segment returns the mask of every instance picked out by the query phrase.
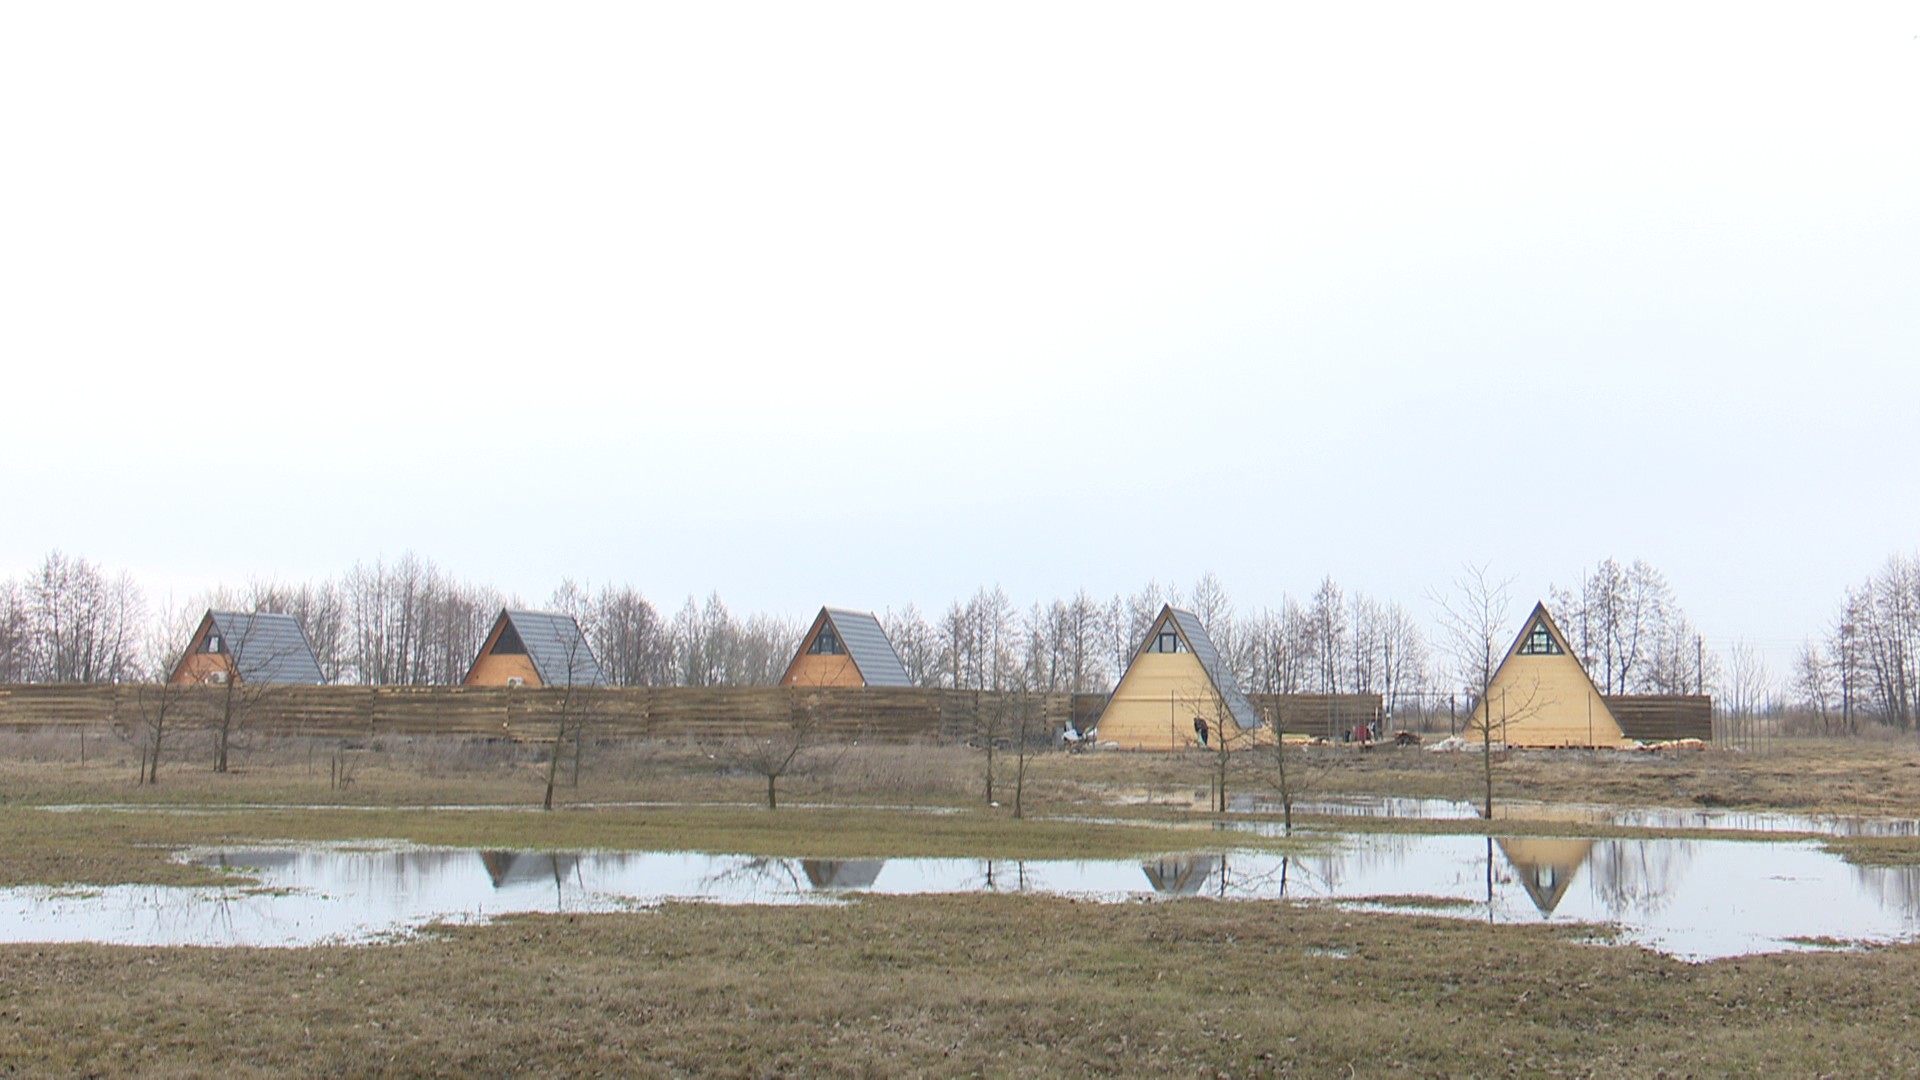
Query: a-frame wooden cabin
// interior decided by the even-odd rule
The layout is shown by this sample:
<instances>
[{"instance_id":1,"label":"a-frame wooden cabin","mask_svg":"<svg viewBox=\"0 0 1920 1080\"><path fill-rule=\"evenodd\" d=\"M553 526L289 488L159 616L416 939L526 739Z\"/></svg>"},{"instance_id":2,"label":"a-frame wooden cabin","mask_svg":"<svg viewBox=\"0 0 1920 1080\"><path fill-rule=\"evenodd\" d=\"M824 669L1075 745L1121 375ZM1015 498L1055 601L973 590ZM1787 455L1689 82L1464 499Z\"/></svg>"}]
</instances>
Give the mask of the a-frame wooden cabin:
<instances>
[{"instance_id":1,"label":"a-frame wooden cabin","mask_svg":"<svg viewBox=\"0 0 1920 1080\"><path fill-rule=\"evenodd\" d=\"M1477 703L1469 728L1477 740L1484 724L1491 724L1491 741L1517 747L1627 747L1635 744L1623 731L1606 698L1597 687L1542 602L1537 604L1494 674L1484 701Z\"/></svg>"},{"instance_id":2,"label":"a-frame wooden cabin","mask_svg":"<svg viewBox=\"0 0 1920 1080\"><path fill-rule=\"evenodd\" d=\"M1197 615L1167 605L1154 620L1097 720L1099 742L1133 750L1178 750L1202 745L1199 720L1205 722L1208 745L1224 737L1229 746L1257 736L1264 725L1219 655Z\"/></svg>"},{"instance_id":3,"label":"a-frame wooden cabin","mask_svg":"<svg viewBox=\"0 0 1920 1080\"><path fill-rule=\"evenodd\" d=\"M502 609L463 681L464 686L498 686L557 687L604 686L608 683L577 622L565 614Z\"/></svg>"},{"instance_id":4,"label":"a-frame wooden cabin","mask_svg":"<svg viewBox=\"0 0 1920 1080\"><path fill-rule=\"evenodd\" d=\"M260 612L223 612L207 610L167 680L174 684L216 684L230 681L242 685L319 685L327 682L303 627L292 614Z\"/></svg>"},{"instance_id":5,"label":"a-frame wooden cabin","mask_svg":"<svg viewBox=\"0 0 1920 1080\"><path fill-rule=\"evenodd\" d=\"M833 687L909 687L913 683L877 618L872 613L823 607L807 632L781 680L782 686Z\"/></svg>"}]
</instances>

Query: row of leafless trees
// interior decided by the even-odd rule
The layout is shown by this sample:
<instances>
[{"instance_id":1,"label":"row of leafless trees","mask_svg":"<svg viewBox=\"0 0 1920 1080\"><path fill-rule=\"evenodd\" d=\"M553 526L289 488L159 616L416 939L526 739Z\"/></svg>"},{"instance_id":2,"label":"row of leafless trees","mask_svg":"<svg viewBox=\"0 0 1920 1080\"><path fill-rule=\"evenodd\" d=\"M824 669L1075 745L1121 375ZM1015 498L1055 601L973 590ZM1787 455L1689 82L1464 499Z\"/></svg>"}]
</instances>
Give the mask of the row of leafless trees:
<instances>
[{"instance_id":1,"label":"row of leafless trees","mask_svg":"<svg viewBox=\"0 0 1920 1080\"><path fill-rule=\"evenodd\" d=\"M144 600L138 587L127 573L111 576L85 559L69 558L55 551L22 580L0 580L0 682L109 682L138 678L148 670L145 648L149 638Z\"/></svg>"},{"instance_id":2,"label":"row of leafless trees","mask_svg":"<svg viewBox=\"0 0 1920 1080\"><path fill-rule=\"evenodd\" d=\"M1285 596L1277 609L1239 612L1218 577L1208 574L1186 590L1152 581L1136 593L1101 600L1082 590L1068 598L1019 609L1000 588L982 589L932 622L912 606L886 614L884 626L915 683L964 689L1096 692L1111 688L1164 604L1185 608L1197 614L1224 661L1244 689L1256 692L1379 692L1393 699L1426 692L1431 675L1424 643L1415 619L1401 606L1345 593L1329 578L1306 603Z\"/></svg>"},{"instance_id":3,"label":"row of leafless trees","mask_svg":"<svg viewBox=\"0 0 1920 1080\"><path fill-rule=\"evenodd\" d=\"M1791 685L1795 702L1822 731L1857 732L1862 721L1889 725L1905 733L1920 719L1920 555L1892 555L1874 575L1847 591L1837 615L1822 640L1807 640L1796 655Z\"/></svg>"},{"instance_id":4,"label":"row of leafless trees","mask_svg":"<svg viewBox=\"0 0 1920 1080\"><path fill-rule=\"evenodd\" d=\"M1237 608L1225 584L1209 573L1187 589L1151 582L1134 594L1098 598L1086 591L1021 608L1001 588L983 589L931 619L912 606L886 611L883 622L912 679L921 685L968 689L1098 692L1111 687L1162 606L1170 603L1196 613L1242 688L1258 693L1381 693L1395 712L1472 686L1471 672L1434 660L1417 619L1402 605L1348 592L1328 578L1310 596L1256 609ZM151 615L128 575L113 577L87 561L53 553L23 581L0 581L0 681L110 681L152 677L166 669L205 607L288 612L301 619L330 681L377 684L451 684L461 680L499 608L521 602L494 589L458 580L417 554L358 564L340 578L293 585L262 583L217 591L175 611ZM760 614L736 616L716 593L701 603L691 598L670 618L630 585L590 586L565 580L544 605L577 617L609 679L619 685L757 685L777 681L805 626L795 620ZM1611 559L1596 566L1575 589L1554 590L1554 610L1595 678L1608 692L1699 692L1717 689L1718 667L1657 570L1640 560L1625 566ZM1846 682L1856 697L1911 683L1912 645L1900 678ZM1864 637L1847 653L1862 680L1873 664ZM1888 572L1906 584L1911 626L1912 564L1903 562ZM1878 579L1864 592L1879 605L1882 592L1898 593Z\"/></svg>"},{"instance_id":5,"label":"row of leafless trees","mask_svg":"<svg viewBox=\"0 0 1920 1080\"><path fill-rule=\"evenodd\" d=\"M1576 588L1552 588L1551 607L1560 626L1603 694L1695 694L1708 692L1717 677L1717 658L1707 652L1704 640L1680 608L1663 574L1642 559L1625 566L1611 558L1598 563Z\"/></svg>"}]
</instances>

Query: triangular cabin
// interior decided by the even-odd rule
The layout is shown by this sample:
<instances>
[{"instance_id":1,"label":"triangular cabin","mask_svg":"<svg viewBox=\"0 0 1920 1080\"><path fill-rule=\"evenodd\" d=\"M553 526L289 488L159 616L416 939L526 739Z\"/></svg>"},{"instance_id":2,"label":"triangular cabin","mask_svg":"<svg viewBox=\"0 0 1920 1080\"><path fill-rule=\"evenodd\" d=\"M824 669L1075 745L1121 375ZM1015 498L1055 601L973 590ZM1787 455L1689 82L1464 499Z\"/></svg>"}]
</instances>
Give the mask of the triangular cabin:
<instances>
[{"instance_id":1,"label":"triangular cabin","mask_svg":"<svg viewBox=\"0 0 1920 1080\"><path fill-rule=\"evenodd\" d=\"M169 676L170 684L223 684L229 681L243 685L319 685L327 682L308 638L298 620L290 614L259 612L222 612L207 610Z\"/></svg>"},{"instance_id":2,"label":"triangular cabin","mask_svg":"<svg viewBox=\"0 0 1920 1080\"><path fill-rule=\"evenodd\" d=\"M463 681L466 686L546 687L607 686L607 681L575 619L564 614L502 609Z\"/></svg>"},{"instance_id":3,"label":"triangular cabin","mask_svg":"<svg viewBox=\"0 0 1920 1080\"><path fill-rule=\"evenodd\" d=\"M1476 739L1491 715L1491 741L1517 747L1626 747L1636 743L1624 733L1612 710L1543 604L1537 604L1493 676L1485 700L1477 704L1470 725Z\"/></svg>"},{"instance_id":4,"label":"triangular cabin","mask_svg":"<svg viewBox=\"0 0 1920 1080\"><path fill-rule=\"evenodd\" d=\"M782 686L828 687L908 687L914 685L877 618L871 613L823 607L805 636L781 680Z\"/></svg>"},{"instance_id":5,"label":"triangular cabin","mask_svg":"<svg viewBox=\"0 0 1920 1080\"><path fill-rule=\"evenodd\" d=\"M1227 668L1196 615L1167 605L1155 619L1097 720L1099 742L1137 750L1176 750L1202 746L1202 721L1208 746L1232 746L1262 729L1263 723Z\"/></svg>"}]
</instances>

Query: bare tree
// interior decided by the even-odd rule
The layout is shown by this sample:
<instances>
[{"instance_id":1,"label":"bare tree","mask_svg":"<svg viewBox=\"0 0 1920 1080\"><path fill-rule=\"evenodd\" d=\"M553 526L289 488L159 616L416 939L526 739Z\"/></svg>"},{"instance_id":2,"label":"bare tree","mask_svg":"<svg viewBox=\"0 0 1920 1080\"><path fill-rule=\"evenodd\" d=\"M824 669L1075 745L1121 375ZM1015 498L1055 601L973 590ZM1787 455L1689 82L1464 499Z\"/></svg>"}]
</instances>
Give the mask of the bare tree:
<instances>
[{"instance_id":1,"label":"bare tree","mask_svg":"<svg viewBox=\"0 0 1920 1080\"><path fill-rule=\"evenodd\" d=\"M1281 805L1283 830L1288 835L1292 834L1294 808L1301 796L1311 790L1313 782L1326 771L1324 765L1315 769L1304 754L1289 749L1286 743L1286 730L1289 725L1304 729L1308 718L1291 716L1283 704L1269 711L1265 717L1272 729L1273 741L1270 750L1273 768L1272 779Z\"/></svg>"},{"instance_id":2,"label":"bare tree","mask_svg":"<svg viewBox=\"0 0 1920 1080\"><path fill-rule=\"evenodd\" d=\"M1479 707L1484 789L1482 816L1491 820L1493 813L1492 737L1495 709L1490 699L1493 678L1502 658L1501 644L1507 633L1509 579L1490 579L1487 565L1466 564L1452 582L1450 592L1429 594L1436 606L1446 648L1454 660L1459 678L1472 688Z\"/></svg>"},{"instance_id":3,"label":"bare tree","mask_svg":"<svg viewBox=\"0 0 1920 1080\"><path fill-rule=\"evenodd\" d=\"M1836 672L1818 643L1809 639L1803 642L1796 656L1794 686L1801 703L1817 723L1823 734L1833 734L1833 706L1836 695Z\"/></svg>"},{"instance_id":4,"label":"bare tree","mask_svg":"<svg viewBox=\"0 0 1920 1080\"><path fill-rule=\"evenodd\" d=\"M1625 566L1610 557L1596 565L1577 591L1555 588L1551 594L1573 649L1603 694L1649 692L1661 643L1674 621L1684 621L1663 574L1642 558Z\"/></svg>"},{"instance_id":5,"label":"bare tree","mask_svg":"<svg viewBox=\"0 0 1920 1080\"><path fill-rule=\"evenodd\" d=\"M111 579L85 558L70 558L57 551L50 553L24 585L24 607L28 624L29 677L37 681L72 683L122 681L138 674L144 602L137 586L125 573Z\"/></svg>"},{"instance_id":6,"label":"bare tree","mask_svg":"<svg viewBox=\"0 0 1920 1080\"><path fill-rule=\"evenodd\" d=\"M19 683L30 680L32 653L31 624L20 587L12 580L0 581L0 683Z\"/></svg>"},{"instance_id":7,"label":"bare tree","mask_svg":"<svg viewBox=\"0 0 1920 1080\"><path fill-rule=\"evenodd\" d=\"M561 758L570 748L573 765L573 784L578 785L588 726L595 706L601 700L595 692L601 685L597 669L591 660L583 635L563 635L560 642L561 657L564 662L564 676L557 687L559 691L552 748L547 764L542 809L553 811L557 775Z\"/></svg>"},{"instance_id":8,"label":"bare tree","mask_svg":"<svg viewBox=\"0 0 1920 1080\"><path fill-rule=\"evenodd\" d=\"M1737 641L1729 648L1728 679L1726 707L1730 716L1744 720L1755 718L1765 709L1771 694L1772 678L1764 658L1757 648L1745 641Z\"/></svg>"},{"instance_id":9,"label":"bare tree","mask_svg":"<svg viewBox=\"0 0 1920 1080\"><path fill-rule=\"evenodd\" d=\"M163 682L155 684L143 684L136 688L135 718L132 725L122 730L121 735L135 743L141 753L141 768L138 782L142 784L157 784L159 768L168 737L185 717L189 687Z\"/></svg>"},{"instance_id":10,"label":"bare tree","mask_svg":"<svg viewBox=\"0 0 1920 1080\"><path fill-rule=\"evenodd\" d=\"M1307 626L1313 651L1312 666L1312 687L1316 692L1330 694L1340 692L1343 685L1344 663L1347 657L1346 642L1350 629L1344 595L1339 586L1328 576L1322 580L1307 614Z\"/></svg>"},{"instance_id":11,"label":"bare tree","mask_svg":"<svg viewBox=\"0 0 1920 1080\"><path fill-rule=\"evenodd\" d=\"M999 805L996 799L996 756L1002 745L1010 742L1011 713L1003 696L997 693L983 699L984 691L975 690L971 693L977 733L976 738L984 754L983 762L984 802L990 807Z\"/></svg>"},{"instance_id":12,"label":"bare tree","mask_svg":"<svg viewBox=\"0 0 1920 1080\"><path fill-rule=\"evenodd\" d=\"M1034 735L1039 726L1037 711L1037 701L1024 684L1011 692L1014 717L1012 728L1016 759L1013 817L1018 820L1024 818L1024 798L1028 759L1033 747Z\"/></svg>"},{"instance_id":13,"label":"bare tree","mask_svg":"<svg viewBox=\"0 0 1920 1080\"><path fill-rule=\"evenodd\" d=\"M209 632L223 635L222 649L227 653L228 665L217 685L217 699L211 718L214 757L213 772L230 772L230 752L255 711L271 693L271 687L250 677L252 673L270 670L286 658L273 637L261 631L260 622L252 616L258 612L239 616L228 627L217 627Z\"/></svg>"},{"instance_id":14,"label":"bare tree","mask_svg":"<svg viewBox=\"0 0 1920 1080\"><path fill-rule=\"evenodd\" d=\"M1403 696L1417 702L1427 687L1427 654L1425 642L1413 617L1398 603L1388 603L1379 610L1380 685L1385 709L1389 718L1400 716Z\"/></svg>"},{"instance_id":15,"label":"bare tree","mask_svg":"<svg viewBox=\"0 0 1920 1080\"><path fill-rule=\"evenodd\" d=\"M1920 554L1912 557L1892 555L1878 573L1847 593L1840 621L1830 640L1841 668L1843 711L1850 718L1856 712L1863 712L1903 732L1912 730L1920 716Z\"/></svg>"},{"instance_id":16,"label":"bare tree","mask_svg":"<svg viewBox=\"0 0 1920 1080\"><path fill-rule=\"evenodd\" d=\"M912 603L896 612L890 609L882 616L883 627L914 686L939 686L941 670L941 657L938 633Z\"/></svg>"},{"instance_id":17,"label":"bare tree","mask_svg":"<svg viewBox=\"0 0 1920 1080\"><path fill-rule=\"evenodd\" d=\"M823 719L818 694L797 690L790 702L790 718L773 733L763 738L743 740L731 747L728 756L739 765L765 779L768 810L777 809L777 787L781 779L810 765L808 759L818 748L824 736Z\"/></svg>"}]
</instances>

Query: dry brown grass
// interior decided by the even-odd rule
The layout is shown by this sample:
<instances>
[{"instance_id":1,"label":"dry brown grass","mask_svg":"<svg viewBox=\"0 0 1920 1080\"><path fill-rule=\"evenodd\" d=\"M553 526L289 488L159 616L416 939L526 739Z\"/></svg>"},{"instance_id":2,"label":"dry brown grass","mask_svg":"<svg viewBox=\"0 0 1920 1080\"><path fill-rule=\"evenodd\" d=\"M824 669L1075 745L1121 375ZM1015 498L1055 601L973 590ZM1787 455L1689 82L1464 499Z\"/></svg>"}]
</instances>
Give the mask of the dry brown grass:
<instances>
[{"instance_id":1,"label":"dry brown grass","mask_svg":"<svg viewBox=\"0 0 1920 1080\"><path fill-rule=\"evenodd\" d=\"M1575 945L1560 931L1268 904L1197 901L1101 906L1019 897L870 898L831 908L727 908L691 905L632 915L527 917L396 946L275 951L0 946L0 1073L68 1074L715 1075L731 1076L1099 1073L1121 1075L1892 1075L1920 1070L1920 1044L1907 987L1920 977L1920 949L1780 956L1689 966L1642 951Z\"/></svg>"},{"instance_id":2,"label":"dry brown grass","mask_svg":"<svg viewBox=\"0 0 1920 1080\"><path fill-rule=\"evenodd\" d=\"M1625 806L1720 807L1909 817L1920 804L1920 740L1862 739L1776 739L1764 753L1721 749L1659 753L1616 751L1514 751L1495 766L1495 800L1588 803ZM1434 754L1420 749L1380 747L1364 752L1345 746L1314 747L1295 756L1296 778L1307 798L1337 795L1386 795L1453 799L1477 804L1482 792L1479 755L1472 753ZM1209 763L1199 755L1101 753L1077 755L1048 754L1037 760L1033 775L1039 789L1064 802L1098 802L1117 793L1151 797L1171 805L1190 804L1195 790L1206 791ZM1271 792L1271 767L1253 757L1236 777L1239 792Z\"/></svg>"},{"instance_id":3,"label":"dry brown grass","mask_svg":"<svg viewBox=\"0 0 1920 1080\"><path fill-rule=\"evenodd\" d=\"M299 739L250 738L232 775L212 775L207 740L198 732L174 741L157 787L135 788L136 752L103 730L90 733L86 765L79 761L79 733L71 729L0 729L0 801L57 802L99 801L316 803L369 805L528 804L539 800L546 746L464 738L390 737L349 744ZM1904 816L1920 805L1920 741L1862 738L1777 740L1763 753L1719 749L1665 754L1571 751L1519 751L1496 765L1496 800L1592 803L1632 806L1702 806ZM964 806L982 802L984 762L979 752L958 746L870 744L821 747L812 766L782 781L783 800ZM1186 809L1205 802L1213 765L1209 756L1107 752L1072 755L1047 750L1030 761L1028 799L1035 813L1107 811L1145 804ZM561 791L562 801L758 802L765 782L743 770L718 748L690 742L619 740L590 746L580 786ZM1306 797L1376 794L1478 801L1481 781L1477 754L1435 754L1416 749L1322 747L1295 754L1295 778ZM1248 754L1230 782L1236 792L1272 792L1271 768L1258 753ZM330 760L338 753L353 782L337 790L329 784ZM1011 756L1001 755L1003 795L1008 791Z\"/></svg>"},{"instance_id":4,"label":"dry brown grass","mask_svg":"<svg viewBox=\"0 0 1920 1080\"><path fill-rule=\"evenodd\" d=\"M1575 944L1570 930L1352 913L1314 906L1194 901L1106 906L1021 897L868 898L830 908L672 906L652 914L529 917L391 946L292 950L0 946L0 1074L567 1074L874 1075L976 1073L1532 1075L1887 1074L1920 1072L1910 987L1920 976L1920 947L1749 958L1690 967L1640 950ZM539 746L412 739L352 748L354 784L330 788L324 747L254 743L231 776L182 758L157 787L134 788L132 760L92 751L84 768L67 737L0 735L0 882L187 882L205 874L166 860L174 846L238 839L395 837L429 843L538 848L695 848L781 855L984 854L1038 858L1137 853L1181 846L1165 829L1015 820L978 806L980 757L961 748L846 747L789 793L848 806L777 811L697 804L755 801L759 786L695 743L596 746L573 804L654 799L682 805L537 811ZM1902 814L1920 803L1920 748L1895 742L1784 741L1766 755L1714 751L1690 755L1517 754L1499 767L1500 797L1654 805L1716 805ZM1032 764L1031 793L1038 811L1205 820L1188 810L1116 809L1122 796L1186 805L1206 784L1207 762L1158 755L1042 755ZM1472 756L1326 749L1309 758L1312 795L1375 793L1470 798L1477 786ZM25 803L150 802L153 810L52 812ZM1913 841L1866 841L1863 857L1920 858ZM276 808L169 813L169 804L273 804ZM965 806L956 813L908 813L876 805ZM505 804L490 810L421 810L434 804Z\"/></svg>"}]
</instances>

